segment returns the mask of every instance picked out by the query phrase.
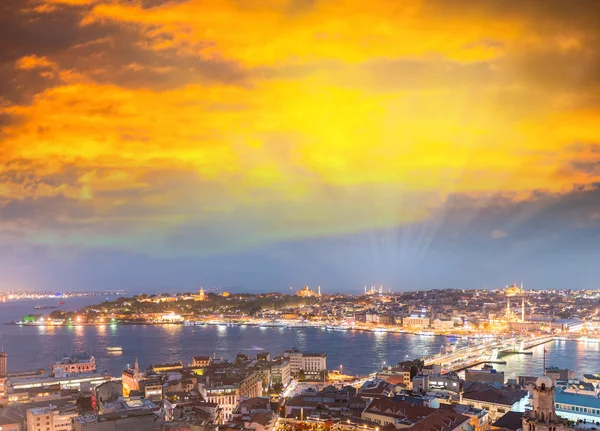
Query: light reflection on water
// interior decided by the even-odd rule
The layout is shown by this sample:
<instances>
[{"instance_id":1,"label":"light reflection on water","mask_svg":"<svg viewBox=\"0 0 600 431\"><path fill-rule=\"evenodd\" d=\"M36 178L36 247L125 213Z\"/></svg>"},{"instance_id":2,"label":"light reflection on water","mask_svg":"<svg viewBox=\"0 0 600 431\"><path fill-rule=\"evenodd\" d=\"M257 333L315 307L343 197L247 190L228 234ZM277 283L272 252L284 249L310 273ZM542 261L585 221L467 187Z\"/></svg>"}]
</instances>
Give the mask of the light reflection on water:
<instances>
[{"instance_id":1,"label":"light reflection on water","mask_svg":"<svg viewBox=\"0 0 600 431\"><path fill-rule=\"evenodd\" d=\"M33 303L13 305L0 303L0 341L9 355L9 367L12 372L42 368L48 369L51 362L59 355L85 350L95 355L100 370L107 370L116 376L139 355L141 367L154 363L180 360L185 364L190 364L192 355L211 355L215 352L227 359L233 359L239 351L253 357L261 349L270 352L273 357L292 347L307 351L326 351L328 355L328 368L337 369L341 363L345 374L367 374L381 367L384 361L391 365L402 360L426 356L439 352L441 346L447 342L444 337L422 336L394 333L328 330L313 328L259 328L254 326L232 327L207 326L187 327L180 325L115 325L52 327L22 327L2 324L7 321L15 320L32 311ZM558 340L545 345L547 350L547 366L574 368L578 374L600 371L600 344ZM536 346L531 356L513 355L506 357L507 365L496 365L496 369L505 371L507 378L523 375L540 375L543 367L543 346ZM68 300L67 305L73 311L86 304L82 301ZM109 353L106 347L122 347L122 353ZM98 301L98 297L86 301Z\"/></svg>"},{"instance_id":2,"label":"light reflection on water","mask_svg":"<svg viewBox=\"0 0 600 431\"><path fill-rule=\"evenodd\" d=\"M95 355L99 368L117 374L129 363L133 363L137 355L143 368L154 362L181 361L185 364L190 364L192 355L210 355L214 353L227 359L233 359L239 351L254 357L258 351L268 351L275 356L292 347L307 351L327 351L329 369L343 365L345 373L356 374L370 373L381 367L383 363L389 364L437 353L446 341L444 337L420 336L394 333L349 331L325 331L315 328L272 328L212 326L186 327L182 325L111 325L96 326L43 327L27 328L7 326L2 328L2 342L11 358L11 370L15 371L49 367L49 358L55 358L58 350L63 355L70 352L87 351ZM596 344L560 340L546 344L547 354L547 366L572 367L580 374L599 371L600 365L600 346ZM512 355L505 358L509 364L494 366L501 371L505 371L507 379L521 375L540 375L543 367L543 345L532 349L533 355ZM109 353L106 347L122 347L122 353Z\"/></svg>"}]
</instances>

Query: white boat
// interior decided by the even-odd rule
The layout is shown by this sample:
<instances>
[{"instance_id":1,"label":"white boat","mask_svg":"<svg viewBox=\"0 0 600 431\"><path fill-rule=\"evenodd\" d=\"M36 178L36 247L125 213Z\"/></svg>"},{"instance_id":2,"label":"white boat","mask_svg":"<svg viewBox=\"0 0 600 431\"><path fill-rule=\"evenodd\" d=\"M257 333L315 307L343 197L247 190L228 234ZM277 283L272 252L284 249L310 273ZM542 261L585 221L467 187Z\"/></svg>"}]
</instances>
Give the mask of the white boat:
<instances>
[{"instance_id":1,"label":"white boat","mask_svg":"<svg viewBox=\"0 0 600 431\"><path fill-rule=\"evenodd\" d=\"M122 347L107 347L107 351L114 352L118 351L122 351L123 350Z\"/></svg>"}]
</instances>

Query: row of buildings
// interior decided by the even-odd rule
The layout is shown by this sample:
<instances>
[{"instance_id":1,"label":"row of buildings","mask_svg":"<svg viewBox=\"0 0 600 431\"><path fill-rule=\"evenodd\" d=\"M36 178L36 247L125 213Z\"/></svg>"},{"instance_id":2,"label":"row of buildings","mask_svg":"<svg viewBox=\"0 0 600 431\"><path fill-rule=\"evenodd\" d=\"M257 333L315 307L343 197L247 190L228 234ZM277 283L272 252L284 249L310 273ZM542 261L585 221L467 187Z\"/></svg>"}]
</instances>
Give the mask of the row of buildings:
<instances>
[{"instance_id":1,"label":"row of buildings","mask_svg":"<svg viewBox=\"0 0 600 431\"><path fill-rule=\"evenodd\" d=\"M411 431L485 431L490 429L512 431L565 431L589 422L600 421L599 377L591 374L579 380L568 370L548 368L543 378L525 377L506 381L503 374L490 367L467 371L464 376L453 373L444 374L438 365L424 366L421 360L406 361L381 369L373 378L345 383L326 378L326 353L310 353L291 349L272 359L269 353L261 351L254 358L239 353L232 362L213 356L195 356L188 365L181 362L155 364L141 370L138 361L123 371L120 379L63 366L78 364L82 367L96 362L90 356L80 355L54 362L52 375L7 376L7 407L0 409L0 426L3 431L142 431L273 431L304 422L349 431L391 429L404 429Z\"/></svg>"}]
</instances>

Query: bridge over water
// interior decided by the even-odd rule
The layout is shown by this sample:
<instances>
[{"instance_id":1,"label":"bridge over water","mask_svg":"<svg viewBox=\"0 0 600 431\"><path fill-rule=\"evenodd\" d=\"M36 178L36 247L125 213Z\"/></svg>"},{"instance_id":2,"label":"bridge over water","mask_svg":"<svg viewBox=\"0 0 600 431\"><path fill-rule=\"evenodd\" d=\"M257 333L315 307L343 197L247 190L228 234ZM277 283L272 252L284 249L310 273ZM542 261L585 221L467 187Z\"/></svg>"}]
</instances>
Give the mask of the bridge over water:
<instances>
[{"instance_id":1,"label":"bridge over water","mask_svg":"<svg viewBox=\"0 0 600 431\"><path fill-rule=\"evenodd\" d=\"M433 355L424 359L425 365L441 365L442 369L442 373L457 371L475 366L484 363L503 363L500 358L507 355L514 354L532 354L530 349L538 345L544 344L554 340L553 336L545 336L541 337L519 337L497 340L484 340L483 344L466 346L449 353Z\"/></svg>"}]
</instances>

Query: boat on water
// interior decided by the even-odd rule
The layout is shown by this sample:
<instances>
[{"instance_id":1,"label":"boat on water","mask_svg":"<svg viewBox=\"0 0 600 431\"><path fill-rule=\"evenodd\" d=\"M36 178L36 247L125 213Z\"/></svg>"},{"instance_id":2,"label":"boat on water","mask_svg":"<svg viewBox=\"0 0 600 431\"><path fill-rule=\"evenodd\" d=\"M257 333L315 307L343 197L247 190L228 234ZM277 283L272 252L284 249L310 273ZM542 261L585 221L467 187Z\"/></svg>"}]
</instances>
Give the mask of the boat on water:
<instances>
[{"instance_id":1,"label":"boat on water","mask_svg":"<svg viewBox=\"0 0 600 431\"><path fill-rule=\"evenodd\" d=\"M122 351L123 350L122 347L107 347L107 351L112 352Z\"/></svg>"},{"instance_id":2,"label":"boat on water","mask_svg":"<svg viewBox=\"0 0 600 431\"><path fill-rule=\"evenodd\" d=\"M60 305L64 305L66 303L62 301L60 301L56 302Z\"/></svg>"},{"instance_id":3,"label":"boat on water","mask_svg":"<svg viewBox=\"0 0 600 431\"><path fill-rule=\"evenodd\" d=\"M54 309L58 308L58 307L50 305L41 306L37 305L39 306L34 306L34 309L40 310L41 309Z\"/></svg>"}]
</instances>

